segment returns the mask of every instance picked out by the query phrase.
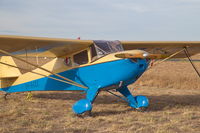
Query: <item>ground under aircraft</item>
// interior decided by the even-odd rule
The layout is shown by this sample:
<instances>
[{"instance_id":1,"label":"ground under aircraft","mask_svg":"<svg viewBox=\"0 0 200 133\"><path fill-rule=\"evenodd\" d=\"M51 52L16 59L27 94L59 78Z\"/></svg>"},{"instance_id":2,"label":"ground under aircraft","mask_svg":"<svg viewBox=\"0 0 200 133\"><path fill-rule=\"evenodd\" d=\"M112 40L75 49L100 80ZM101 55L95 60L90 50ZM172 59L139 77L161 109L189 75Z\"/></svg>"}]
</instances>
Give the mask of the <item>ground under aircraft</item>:
<instances>
[{"instance_id":1,"label":"ground under aircraft","mask_svg":"<svg viewBox=\"0 0 200 133\"><path fill-rule=\"evenodd\" d=\"M188 58L199 76L199 72L198 72L189 56L191 56L200 53L200 41L154 41L116 41L94 40L76 40L55 38L51 38L16 36L0 35L0 76L1 84L0 91L4 92L6 97L9 93L32 91L81 91L86 93L85 98L78 101L72 106L72 109L75 114L83 114L91 111L93 102L98 95L100 91L106 91L124 100L133 108L139 110L145 110L149 105L148 97L143 96L133 96L127 87L129 85L133 83L147 70L150 65L151 60L159 59L164 60L171 58ZM119 92L123 96L119 96L112 92L112 90Z\"/></svg>"}]
</instances>

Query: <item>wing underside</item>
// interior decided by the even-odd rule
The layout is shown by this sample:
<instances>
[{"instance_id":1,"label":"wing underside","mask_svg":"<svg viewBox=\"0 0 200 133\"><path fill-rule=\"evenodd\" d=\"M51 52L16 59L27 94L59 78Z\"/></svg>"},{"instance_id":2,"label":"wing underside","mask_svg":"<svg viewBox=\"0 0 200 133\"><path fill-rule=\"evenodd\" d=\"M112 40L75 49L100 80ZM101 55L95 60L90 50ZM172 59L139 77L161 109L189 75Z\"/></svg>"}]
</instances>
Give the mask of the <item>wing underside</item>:
<instances>
[{"instance_id":1,"label":"wing underside","mask_svg":"<svg viewBox=\"0 0 200 133\"><path fill-rule=\"evenodd\" d=\"M170 55L182 50L182 49L187 48L190 54L190 55L194 55L200 53L200 42L190 41L172 41L150 42L143 42L125 41L121 41L122 44L125 50L140 49L148 52L152 54L157 54ZM184 58L186 57L184 52L180 52L180 53L173 57L176 58Z\"/></svg>"},{"instance_id":2,"label":"wing underside","mask_svg":"<svg viewBox=\"0 0 200 133\"><path fill-rule=\"evenodd\" d=\"M16 55L25 56L27 56L27 54L30 56L49 57L57 57L72 53L80 50L86 48L94 42L90 40L78 40L64 39L50 38L34 37L14 36L0 36L0 49Z\"/></svg>"}]
</instances>

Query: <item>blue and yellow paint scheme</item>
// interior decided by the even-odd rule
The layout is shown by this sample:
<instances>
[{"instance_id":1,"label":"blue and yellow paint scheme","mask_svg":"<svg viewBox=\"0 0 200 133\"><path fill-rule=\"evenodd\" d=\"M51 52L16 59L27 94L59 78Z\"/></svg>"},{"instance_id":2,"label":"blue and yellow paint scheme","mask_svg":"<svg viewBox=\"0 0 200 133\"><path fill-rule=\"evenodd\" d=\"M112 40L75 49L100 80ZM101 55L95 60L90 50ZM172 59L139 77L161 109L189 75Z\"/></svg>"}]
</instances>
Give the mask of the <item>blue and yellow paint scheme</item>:
<instances>
[{"instance_id":1,"label":"blue and yellow paint scheme","mask_svg":"<svg viewBox=\"0 0 200 133\"><path fill-rule=\"evenodd\" d=\"M91 40L75 40L65 39L43 38L32 37L14 36L0 36L0 75L1 85L0 90L9 93L31 91L82 91L86 93L86 97L76 102L72 108L75 114L82 114L86 112L90 112L92 109L92 104L100 91L114 89L124 96L125 101L127 101L132 108L139 109L149 107L149 102L146 96L133 96L130 92L127 86L135 82L145 71L148 67L151 59L165 58L174 52L174 50L178 51L176 57L182 58L183 55L180 54L180 50L186 47L191 49L193 54L199 53L200 42L141 42L121 41L120 44L124 47L124 51L116 51L112 53L109 53L97 58L94 58L91 47L95 42ZM21 57L26 57L28 52L29 57L50 57L53 59L41 66L35 65L32 63L21 59ZM20 69L13 59L15 58L25 62L36 67L36 69L30 71L22 74L19 69ZM86 61L78 65L76 60L77 56L80 52L85 52ZM163 52L166 54L150 54L145 51L152 50L153 48L157 52ZM22 50L28 46L29 49ZM16 47L11 47L14 43ZM173 48L172 52L169 48ZM78 59L83 57L78 56ZM105 41L104 43L110 43ZM99 51L100 53L105 51Z\"/></svg>"},{"instance_id":2,"label":"blue and yellow paint scheme","mask_svg":"<svg viewBox=\"0 0 200 133\"><path fill-rule=\"evenodd\" d=\"M114 86L116 88L111 88L117 90L126 97L129 101L131 107L138 108L142 106L140 103L139 105L133 96L132 96L127 87L130 84L134 83L143 73L148 67L149 61L145 59L123 59L115 57L115 53L107 55L95 61L91 61L90 49L83 49L88 51L88 56L89 58L88 63L79 66L73 65L69 67L69 66L65 64L65 58L57 58L42 66L43 67L76 82L87 87L88 88L83 88L61 82L47 77L43 77L39 75L29 72L19 76L12 84L11 86L9 85L2 88L0 90L9 93L31 91L84 91L86 94L86 98L81 100L74 104L73 111L77 114L81 114L87 111L91 111L93 102L100 91L107 88ZM56 78L54 75L50 75L39 69L36 69L35 72L39 73L43 73L44 75ZM126 51L126 52L133 53L145 53L145 51L139 50ZM67 56L74 58L72 56L82 51ZM145 104L147 104L149 100L145 99ZM122 51L117 53L123 53ZM145 105L146 108L149 105ZM72 64L74 63L72 59Z\"/></svg>"}]
</instances>

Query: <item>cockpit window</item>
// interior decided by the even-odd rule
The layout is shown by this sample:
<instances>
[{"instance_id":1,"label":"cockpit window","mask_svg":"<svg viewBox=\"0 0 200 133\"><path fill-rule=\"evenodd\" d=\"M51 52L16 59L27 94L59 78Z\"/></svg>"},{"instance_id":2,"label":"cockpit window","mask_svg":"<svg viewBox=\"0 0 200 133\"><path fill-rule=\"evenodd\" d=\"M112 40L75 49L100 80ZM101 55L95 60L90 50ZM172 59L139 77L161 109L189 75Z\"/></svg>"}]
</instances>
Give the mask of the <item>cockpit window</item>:
<instances>
[{"instance_id":1,"label":"cockpit window","mask_svg":"<svg viewBox=\"0 0 200 133\"><path fill-rule=\"evenodd\" d=\"M116 52L123 51L123 48L120 42L118 41L94 41L96 47L100 49L102 49L100 50L106 53L112 53Z\"/></svg>"},{"instance_id":2,"label":"cockpit window","mask_svg":"<svg viewBox=\"0 0 200 133\"><path fill-rule=\"evenodd\" d=\"M83 51L75 55L74 56L74 64L77 65L87 64L88 62L88 53L86 49L85 51Z\"/></svg>"},{"instance_id":3,"label":"cockpit window","mask_svg":"<svg viewBox=\"0 0 200 133\"><path fill-rule=\"evenodd\" d=\"M91 45L90 49L91 47L91 54L92 58L97 56L97 54L96 49L94 45Z\"/></svg>"},{"instance_id":4,"label":"cockpit window","mask_svg":"<svg viewBox=\"0 0 200 133\"><path fill-rule=\"evenodd\" d=\"M120 42L118 41L106 41L96 40L98 41L94 41L94 45L91 46L92 56L92 60L95 60L108 54L116 52L123 51L123 48Z\"/></svg>"}]
</instances>

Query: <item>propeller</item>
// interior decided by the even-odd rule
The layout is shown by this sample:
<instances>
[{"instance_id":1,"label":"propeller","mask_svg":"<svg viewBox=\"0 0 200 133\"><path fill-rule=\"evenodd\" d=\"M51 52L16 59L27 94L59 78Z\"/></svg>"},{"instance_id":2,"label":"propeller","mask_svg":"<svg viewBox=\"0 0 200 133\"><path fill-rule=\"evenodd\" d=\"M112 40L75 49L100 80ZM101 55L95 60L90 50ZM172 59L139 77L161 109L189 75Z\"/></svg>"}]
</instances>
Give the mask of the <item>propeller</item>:
<instances>
[{"instance_id":1,"label":"propeller","mask_svg":"<svg viewBox=\"0 0 200 133\"><path fill-rule=\"evenodd\" d=\"M148 59L164 59L170 56L168 55L160 54L156 54L142 53L135 54L127 53L119 53L121 54L116 54L115 57L120 58L133 58Z\"/></svg>"}]
</instances>

